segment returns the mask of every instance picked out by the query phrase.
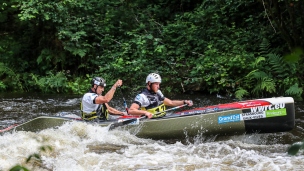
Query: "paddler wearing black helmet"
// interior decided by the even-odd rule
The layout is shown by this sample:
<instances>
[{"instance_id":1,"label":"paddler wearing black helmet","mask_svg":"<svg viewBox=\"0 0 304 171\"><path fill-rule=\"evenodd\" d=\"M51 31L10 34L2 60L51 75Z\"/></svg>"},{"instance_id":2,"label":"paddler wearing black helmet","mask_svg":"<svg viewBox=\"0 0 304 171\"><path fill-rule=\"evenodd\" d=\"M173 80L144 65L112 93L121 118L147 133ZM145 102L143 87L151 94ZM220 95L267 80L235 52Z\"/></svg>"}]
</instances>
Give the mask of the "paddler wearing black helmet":
<instances>
[{"instance_id":1,"label":"paddler wearing black helmet","mask_svg":"<svg viewBox=\"0 0 304 171\"><path fill-rule=\"evenodd\" d=\"M127 115L127 113L126 112L122 112L108 105L108 101L109 103L113 97L117 87L120 87L122 84L122 80L118 79L116 82L107 93L103 96L102 94L106 85L106 80L101 77L94 77L91 81L91 87L87 93L85 93L82 99L81 106L82 119L89 121L98 120L108 120L109 118L109 114L118 115Z\"/></svg>"}]
</instances>

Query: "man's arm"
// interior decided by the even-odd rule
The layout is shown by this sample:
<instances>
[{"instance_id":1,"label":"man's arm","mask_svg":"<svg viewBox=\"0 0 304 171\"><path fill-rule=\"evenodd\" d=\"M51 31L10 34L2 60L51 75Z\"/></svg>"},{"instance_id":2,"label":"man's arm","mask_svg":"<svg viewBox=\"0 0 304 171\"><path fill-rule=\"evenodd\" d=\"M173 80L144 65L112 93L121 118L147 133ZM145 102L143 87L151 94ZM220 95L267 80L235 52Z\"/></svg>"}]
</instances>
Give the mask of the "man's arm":
<instances>
[{"instance_id":1,"label":"man's arm","mask_svg":"<svg viewBox=\"0 0 304 171\"><path fill-rule=\"evenodd\" d=\"M130 115L144 115L148 117L148 118L152 118L153 114L152 116L152 113L142 110L139 110L140 106L136 103L132 103L132 104L129 109L129 111L128 111Z\"/></svg>"},{"instance_id":2,"label":"man's arm","mask_svg":"<svg viewBox=\"0 0 304 171\"><path fill-rule=\"evenodd\" d=\"M105 104L110 114L119 115L129 115L125 112L122 112L110 106L106 103Z\"/></svg>"},{"instance_id":3,"label":"man's arm","mask_svg":"<svg viewBox=\"0 0 304 171\"><path fill-rule=\"evenodd\" d=\"M110 101L113 97L117 87L122 85L122 80L117 80L117 81L107 93L105 96L100 96L96 97L95 102L95 104L99 104L106 103L110 102Z\"/></svg>"},{"instance_id":4,"label":"man's arm","mask_svg":"<svg viewBox=\"0 0 304 171\"><path fill-rule=\"evenodd\" d=\"M188 106L192 106L193 104L194 103L190 100L171 100L167 98L164 99L164 104L167 106L177 106L185 104L188 104Z\"/></svg>"}]
</instances>

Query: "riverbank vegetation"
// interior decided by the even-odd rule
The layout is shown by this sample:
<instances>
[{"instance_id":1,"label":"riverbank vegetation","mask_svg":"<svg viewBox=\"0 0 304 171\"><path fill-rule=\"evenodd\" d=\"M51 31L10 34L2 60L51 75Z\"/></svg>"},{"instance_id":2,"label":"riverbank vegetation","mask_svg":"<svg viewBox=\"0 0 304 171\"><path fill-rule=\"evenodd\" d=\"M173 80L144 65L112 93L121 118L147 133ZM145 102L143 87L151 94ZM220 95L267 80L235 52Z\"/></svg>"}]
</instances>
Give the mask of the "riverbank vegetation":
<instances>
[{"instance_id":1,"label":"riverbank vegetation","mask_svg":"<svg viewBox=\"0 0 304 171\"><path fill-rule=\"evenodd\" d=\"M158 72L163 77L163 84L162 89L167 93L175 93L199 91L207 93L222 94L239 98L252 97L291 96L300 99L303 95L303 77L304 17L304 5L303 0L211 0L198 1L192 0L158 0L154 1L136 0L132 1L122 0L91 0L85 1L75 0L56 0L52 1L42 0L5 0L0 5L0 91L13 92L17 91L51 93L73 93L81 94L87 90L91 76L101 76L105 78L110 86L119 78L124 81L124 88L128 88L132 91L138 91L144 84L145 77L151 72Z\"/></svg>"}]
</instances>

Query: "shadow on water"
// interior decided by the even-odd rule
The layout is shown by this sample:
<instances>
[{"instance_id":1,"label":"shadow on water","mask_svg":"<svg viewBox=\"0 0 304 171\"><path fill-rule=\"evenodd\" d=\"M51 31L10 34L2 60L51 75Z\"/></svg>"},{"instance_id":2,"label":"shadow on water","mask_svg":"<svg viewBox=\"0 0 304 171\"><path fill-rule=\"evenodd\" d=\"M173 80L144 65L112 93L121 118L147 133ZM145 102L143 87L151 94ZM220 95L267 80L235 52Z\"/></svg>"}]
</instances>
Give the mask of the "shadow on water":
<instances>
[{"instance_id":1,"label":"shadow on water","mask_svg":"<svg viewBox=\"0 0 304 171\"><path fill-rule=\"evenodd\" d=\"M62 112L79 115L80 117L80 104L82 95L46 95L29 93L27 94L0 94L0 130L14 124L23 123L39 116L55 116ZM200 135L193 138L188 138L181 140L179 139L163 140L167 143L174 143L177 141L187 144L188 143L195 143L219 141L223 141L232 139L233 140L249 143L268 144L274 144L278 143L283 144L288 144L304 139L304 120L303 116L304 110L304 105L300 102L295 102L295 110L296 114L295 127L292 131L288 132L265 134L258 134L227 136L206 136ZM238 101L235 99L225 98L220 96L197 94L180 94L182 95L177 95L167 98L174 99L191 99L194 103L194 107L199 107L220 104ZM121 93L117 92L110 104L112 106L122 111L125 110ZM134 96L123 92L129 108L133 100ZM183 108L184 110L191 107Z\"/></svg>"}]
</instances>

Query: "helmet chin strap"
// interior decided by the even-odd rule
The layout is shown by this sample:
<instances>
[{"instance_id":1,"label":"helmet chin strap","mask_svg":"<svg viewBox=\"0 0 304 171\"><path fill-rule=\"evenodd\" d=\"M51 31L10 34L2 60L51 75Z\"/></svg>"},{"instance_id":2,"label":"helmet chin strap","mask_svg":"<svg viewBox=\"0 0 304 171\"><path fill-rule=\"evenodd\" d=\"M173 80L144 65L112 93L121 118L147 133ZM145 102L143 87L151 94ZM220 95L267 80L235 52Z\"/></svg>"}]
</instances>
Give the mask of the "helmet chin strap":
<instances>
[{"instance_id":1,"label":"helmet chin strap","mask_svg":"<svg viewBox=\"0 0 304 171\"><path fill-rule=\"evenodd\" d=\"M97 89L98 87L97 84L95 89L93 85L93 88L95 93L97 94Z\"/></svg>"},{"instance_id":2,"label":"helmet chin strap","mask_svg":"<svg viewBox=\"0 0 304 171\"><path fill-rule=\"evenodd\" d=\"M96 85L96 88L94 88L96 95L97 93L97 89L99 85ZM103 91L99 94L97 95L102 95L102 93ZM102 87L102 86L101 85L101 87Z\"/></svg>"}]
</instances>

